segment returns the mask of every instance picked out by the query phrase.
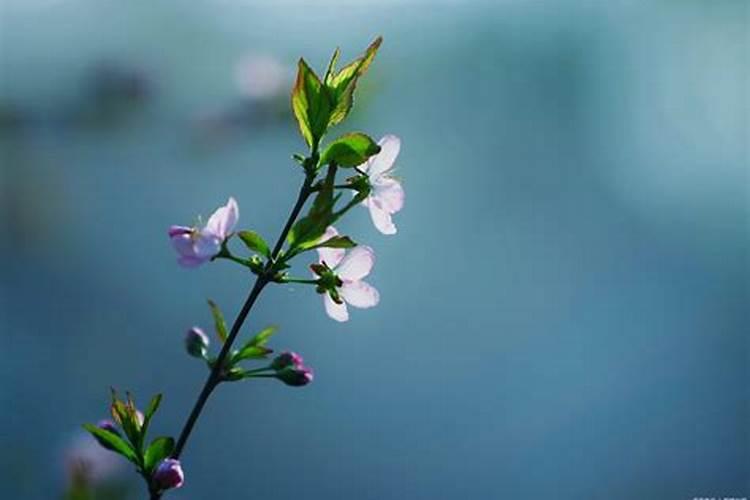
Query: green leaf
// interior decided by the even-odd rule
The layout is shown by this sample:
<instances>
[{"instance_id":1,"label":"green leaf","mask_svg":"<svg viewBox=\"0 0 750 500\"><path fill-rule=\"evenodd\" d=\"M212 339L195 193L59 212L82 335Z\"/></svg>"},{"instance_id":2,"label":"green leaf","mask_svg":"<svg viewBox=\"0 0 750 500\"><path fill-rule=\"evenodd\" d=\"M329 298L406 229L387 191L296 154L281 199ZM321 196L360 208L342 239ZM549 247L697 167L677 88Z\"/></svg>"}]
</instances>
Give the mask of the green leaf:
<instances>
[{"instance_id":1,"label":"green leaf","mask_svg":"<svg viewBox=\"0 0 750 500\"><path fill-rule=\"evenodd\" d=\"M346 236L335 236L327 240L314 246L316 248L339 248L348 249L357 246L357 243L353 241L350 237Z\"/></svg>"},{"instance_id":2,"label":"green leaf","mask_svg":"<svg viewBox=\"0 0 750 500\"><path fill-rule=\"evenodd\" d=\"M334 163L342 167L352 167L357 166L363 163L370 157L380 152L381 148L375 141L364 133L355 132L346 134L336 139L327 146L322 155L320 161L321 164L327 164Z\"/></svg>"},{"instance_id":3,"label":"green leaf","mask_svg":"<svg viewBox=\"0 0 750 500\"><path fill-rule=\"evenodd\" d=\"M83 427L104 447L123 456L130 461L137 464L137 456L135 451L130 444L113 432L100 428L92 424L84 424Z\"/></svg>"},{"instance_id":4,"label":"green leaf","mask_svg":"<svg viewBox=\"0 0 750 500\"><path fill-rule=\"evenodd\" d=\"M325 82L331 87L338 90L342 89L352 82L366 73L383 41L382 36L378 36L368 47L365 52L361 57L350 63L343 68L336 75L331 78L330 82Z\"/></svg>"},{"instance_id":5,"label":"green leaf","mask_svg":"<svg viewBox=\"0 0 750 500\"><path fill-rule=\"evenodd\" d=\"M157 394L153 396L148 406L144 415L144 421L149 421L157 411L160 405L162 398L162 394Z\"/></svg>"},{"instance_id":6,"label":"green leaf","mask_svg":"<svg viewBox=\"0 0 750 500\"><path fill-rule=\"evenodd\" d=\"M302 135L309 146L316 147L320 140L327 130L330 116L334 102L329 88L321 83L319 78L306 63L304 59L300 59L298 65L298 73L292 93L292 107Z\"/></svg>"},{"instance_id":7,"label":"green leaf","mask_svg":"<svg viewBox=\"0 0 750 500\"><path fill-rule=\"evenodd\" d=\"M223 315L216 303L211 300L208 300L208 304L211 310L212 315L214 320L216 333L222 343L226 342L227 336L227 328L225 320Z\"/></svg>"},{"instance_id":8,"label":"green leaf","mask_svg":"<svg viewBox=\"0 0 750 500\"><path fill-rule=\"evenodd\" d=\"M111 413L114 420L120 424L128 439L135 449L139 449L141 437L140 426L138 419L137 412L133 403L129 400L127 403L118 399L116 392L112 390L112 397Z\"/></svg>"},{"instance_id":9,"label":"green leaf","mask_svg":"<svg viewBox=\"0 0 750 500\"><path fill-rule=\"evenodd\" d=\"M266 345L271 336L275 334L278 328L276 325L272 325L265 328L255 335L246 345L262 347Z\"/></svg>"},{"instance_id":10,"label":"green leaf","mask_svg":"<svg viewBox=\"0 0 750 500\"><path fill-rule=\"evenodd\" d=\"M162 394L156 394L151 400L144 414L144 421L141 430L141 440L146 435L150 422L152 418L158 409L160 405L162 398Z\"/></svg>"},{"instance_id":11,"label":"green leaf","mask_svg":"<svg viewBox=\"0 0 750 500\"><path fill-rule=\"evenodd\" d=\"M291 252L293 255L295 249L308 247L314 245L320 238L324 234L327 227L335 222L335 215L332 210L333 207L341 195L339 193L333 200L326 205L327 208L311 214L300 219L295 224L289 234L288 240L290 243Z\"/></svg>"},{"instance_id":12,"label":"green leaf","mask_svg":"<svg viewBox=\"0 0 750 500\"><path fill-rule=\"evenodd\" d=\"M146 450L144 457L144 467L149 476L153 470L160 462L171 454L174 448L175 443L173 437L158 437L153 440Z\"/></svg>"},{"instance_id":13,"label":"green leaf","mask_svg":"<svg viewBox=\"0 0 750 500\"><path fill-rule=\"evenodd\" d=\"M328 125L332 126L341 122L350 113L354 100L354 93L359 78L365 74L373 60L382 42L382 37L377 37L366 50L364 55L346 66L334 76L326 77L326 85L331 91L335 105L333 110L331 111Z\"/></svg>"},{"instance_id":14,"label":"green leaf","mask_svg":"<svg viewBox=\"0 0 750 500\"><path fill-rule=\"evenodd\" d=\"M238 235L245 245L252 251L259 253L268 258L270 258L271 253L268 245L264 239L257 233L253 231L240 231Z\"/></svg>"},{"instance_id":15,"label":"green leaf","mask_svg":"<svg viewBox=\"0 0 750 500\"><path fill-rule=\"evenodd\" d=\"M337 47L332 56L330 61L325 75L324 80L325 85L328 85L335 74L335 69L340 55L340 51L338 47Z\"/></svg>"},{"instance_id":16,"label":"green leaf","mask_svg":"<svg viewBox=\"0 0 750 500\"><path fill-rule=\"evenodd\" d=\"M242 360L251 359L263 359L267 358L268 354L272 353L272 350L264 347L258 346L252 346L244 345L240 350L236 352L232 358L234 363Z\"/></svg>"},{"instance_id":17,"label":"green leaf","mask_svg":"<svg viewBox=\"0 0 750 500\"><path fill-rule=\"evenodd\" d=\"M273 351L265 346L273 334L275 334L277 327L272 325L263 329L248 341L233 355L232 359L233 363L241 360L250 359L264 359Z\"/></svg>"}]
</instances>

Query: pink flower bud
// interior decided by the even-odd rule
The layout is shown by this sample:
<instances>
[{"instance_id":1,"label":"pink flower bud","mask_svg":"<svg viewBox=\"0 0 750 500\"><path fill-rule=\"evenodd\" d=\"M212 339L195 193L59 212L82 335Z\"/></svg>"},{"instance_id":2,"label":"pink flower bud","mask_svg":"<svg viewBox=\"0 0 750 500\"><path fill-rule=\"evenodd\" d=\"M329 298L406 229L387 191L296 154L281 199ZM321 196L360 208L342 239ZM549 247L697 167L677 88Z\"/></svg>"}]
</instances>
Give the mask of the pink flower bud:
<instances>
[{"instance_id":1,"label":"pink flower bud","mask_svg":"<svg viewBox=\"0 0 750 500\"><path fill-rule=\"evenodd\" d=\"M296 366L289 366L277 372L276 377L287 385L297 387L309 384L313 379L313 373L311 369L300 365Z\"/></svg>"},{"instance_id":2,"label":"pink flower bud","mask_svg":"<svg viewBox=\"0 0 750 500\"><path fill-rule=\"evenodd\" d=\"M277 371L282 370L288 367L301 367L303 364L303 358L298 354L294 352L285 351L287 352L283 352L275 358L271 364L272 368Z\"/></svg>"},{"instance_id":3,"label":"pink flower bud","mask_svg":"<svg viewBox=\"0 0 750 500\"><path fill-rule=\"evenodd\" d=\"M160 491L161 491L173 488L178 488L182 486L184 482L184 474L179 460L168 458L161 462L156 469L153 475L153 485Z\"/></svg>"}]
</instances>

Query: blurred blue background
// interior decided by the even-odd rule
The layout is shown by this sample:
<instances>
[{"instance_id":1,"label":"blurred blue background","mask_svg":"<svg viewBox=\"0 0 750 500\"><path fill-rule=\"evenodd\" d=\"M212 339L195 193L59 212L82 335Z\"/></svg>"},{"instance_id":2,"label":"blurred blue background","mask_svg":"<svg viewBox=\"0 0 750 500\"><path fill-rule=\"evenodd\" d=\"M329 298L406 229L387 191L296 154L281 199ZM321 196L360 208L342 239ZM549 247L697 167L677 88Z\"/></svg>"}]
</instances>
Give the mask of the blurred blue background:
<instances>
[{"instance_id":1,"label":"blurred blue background","mask_svg":"<svg viewBox=\"0 0 750 500\"><path fill-rule=\"evenodd\" d=\"M374 230L365 209L357 210L340 228L374 247L379 257L371 281L383 294L378 308L353 312L350 324L337 324L324 315L320 298L304 287L270 288L262 297L244 333L278 322L274 348L299 350L316 370L315 384L298 391L271 382L225 385L214 395L185 452L186 487L169 498L368 499L664 499L750 495L749 283L748 108L748 3L743 1L616 1L380 2L5 0L0 8L0 249L2 286L0 290L0 498L29 500L62 498L71 450L85 448L79 425L105 417L109 385L132 390L143 403L155 391L166 394L154 431L177 434L206 374L203 367L183 354L182 335L193 324L211 327L205 299L212 296L233 317L248 291L249 279L225 261L190 272L178 267L165 232L170 223L189 224L235 195L240 205L240 224L275 239L301 180L289 154L305 151L287 106L294 65L300 54L321 71L336 45L351 60L379 33L386 39L345 129L398 134L404 143L397 167L407 190L406 208L395 218L400 234L386 238ZM117 463L110 466L130 487L130 498L143 498L139 482Z\"/></svg>"}]
</instances>

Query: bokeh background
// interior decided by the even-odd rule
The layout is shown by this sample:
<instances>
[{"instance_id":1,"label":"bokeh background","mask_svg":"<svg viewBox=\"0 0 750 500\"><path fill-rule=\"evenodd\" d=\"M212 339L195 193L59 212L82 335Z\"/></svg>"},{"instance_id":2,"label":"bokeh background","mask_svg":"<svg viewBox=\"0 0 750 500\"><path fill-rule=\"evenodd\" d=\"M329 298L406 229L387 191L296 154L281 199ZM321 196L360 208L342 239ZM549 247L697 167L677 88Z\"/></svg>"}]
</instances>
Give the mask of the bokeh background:
<instances>
[{"instance_id":1,"label":"bokeh background","mask_svg":"<svg viewBox=\"0 0 750 500\"><path fill-rule=\"evenodd\" d=\"M382 304L341 325L325 317L319 297L304 287L272 288L263 295L244 333L275 323L282 327L272 345L299 350L316 370L315 384L298 391L271 382L226 385L211 400L184 455L187 486L169 498L368 499L687 499L700 496L750 496L750 302L748 158L748 3L743 1L509 1L483 2L222 1L4 0L0 9L0 346L0 498L41 500L63 498L71 456L93 454L79 424L106 416L108 387L130 389L143 401L157 391L167 395L153 430L176 435L204 379L204 367L183 354L182 335L193 324L211 327L205 299L212 296L233 317L245 298L249 278L226 262L187 272L176 265L165 228L206 216L233 194L240 203L242 225L275 239L301 178L289 155L304 149L287 106L294 65L300 54L321 70L336 45L351 60L379 33L386 40L361 89L356 112L344 128L399 135L404 143L397 167L408 191L395 238L376 233L365 210L356 210L341 228L376 249L379 258L371 282L381 290ZM126 498L142 498L141 486L127 467L106 457L93 459L103 479L123 487Z\"/></svg>"}]
</instances>

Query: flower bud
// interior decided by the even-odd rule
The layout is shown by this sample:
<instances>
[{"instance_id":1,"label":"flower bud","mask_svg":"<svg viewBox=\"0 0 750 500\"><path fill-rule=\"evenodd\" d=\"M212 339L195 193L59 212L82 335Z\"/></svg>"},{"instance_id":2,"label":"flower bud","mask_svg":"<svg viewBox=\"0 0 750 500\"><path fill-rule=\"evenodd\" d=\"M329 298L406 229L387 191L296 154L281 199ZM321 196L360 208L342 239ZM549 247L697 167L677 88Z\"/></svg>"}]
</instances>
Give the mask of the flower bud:
<instances>
[{"instance_id":1,"label":"flower bud","mask_svg":"<svg viewBox=\"0 0 750 500\"><path fill-rule=\"evenodd\" d=\"M207 350L209 343L209 339L200 327L194 327L187 331L185 338L185 346L188 353L190 355L197 358L206 358L207 354Z\"/></svg>"},{"instance_id":2,"label":"flower bud","mask_svg":"<svg viewBox=\"0 0 750 500\"><path fill-rule=\"evenodd\" d=\"M135 422L136 422L139 429L143 426L145 419L144 415L141 411L136 409L135 412Z\"/></svg>"},{"instance_id":3,"label":"flower bud","mask_svg":"<svg viewBox=\"0 0 750 500\"><path fill-rule=\"evenodd\" d=\"M271 364L271 368L277 371L282 370L288 367L301 367L303 363L303 358L298 354L294 352L285 351L287 352L283 352L274 359Z\"/></svg>"},{"instance_id":4,"label":"flower bud","mask_svg":"<svg viewBox=\"0 0 750 500\"><path fill-rule=\"evenodd\" d=\"M164 460L159 464L154 473L152 479L153 485L160 491L161 491L173 488L178 488L182 486L184 482L184 474L179 460L169 458Z\"/></svg>"},{"instance_id":5,"label":"flower bud","mask_svg":"<svg viewBox=\"0 0 750 500\"><path fill-rule=\"evenodd\" d=\"M281 370L277 371L276 377L287 385L297 387L309 384L313 379L313 374L312 370L299 364L298 366L289 366Z\"/></svg>"}]
</instances>

